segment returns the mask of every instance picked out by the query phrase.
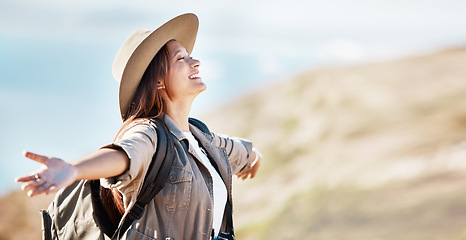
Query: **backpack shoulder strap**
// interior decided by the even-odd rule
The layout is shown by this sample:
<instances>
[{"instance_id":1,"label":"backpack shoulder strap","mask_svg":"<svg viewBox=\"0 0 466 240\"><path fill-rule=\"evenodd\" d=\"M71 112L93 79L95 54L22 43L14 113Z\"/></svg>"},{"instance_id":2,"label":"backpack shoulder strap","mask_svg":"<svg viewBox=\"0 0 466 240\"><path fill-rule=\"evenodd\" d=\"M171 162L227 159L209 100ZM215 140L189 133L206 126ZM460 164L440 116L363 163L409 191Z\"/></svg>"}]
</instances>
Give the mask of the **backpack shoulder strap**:
<instances>
[{"instance_id":1,"label":"backpack shoulder strap","mask_svg":"<svg viewBox=\"0 0 466 240\"><path fill-rule=\"evenodd\" d=\"M189 119L189 123L193 124L195 126L201 130L203 132L209 135L212 135L211 131L209 129L206 125L206 124L199 120L195 118L190 117Z\"/></svg>"},{"instance_id":2,"label":"backpack shoulder strap","mask_svg":"<svg viewBox=\"0 0 466 240\"><path fill-rule=\"evenodd\" d=\"M169 174L170 168L175 157L174 146L168 129L164 122L159 118L155 118L154 123L156 124L157 136L157 148L148 169L141 189L136 202L121 221L117 229L111 239L119 239L126 231L133 222L141 217L145 207L156 195L164 186Z\"/></svg>"},{"instance_id":3,"label":"backpack shoulder strap","mask_svg":"<svg viewBox=\"0 0 466 240\"><path fill-rule=\"evenodd\" d=\"M40 212L42 223L42 239L45 240L52 240L52 219L49 213L45 210L40 210Z\"/></svg>"}]
</instances>

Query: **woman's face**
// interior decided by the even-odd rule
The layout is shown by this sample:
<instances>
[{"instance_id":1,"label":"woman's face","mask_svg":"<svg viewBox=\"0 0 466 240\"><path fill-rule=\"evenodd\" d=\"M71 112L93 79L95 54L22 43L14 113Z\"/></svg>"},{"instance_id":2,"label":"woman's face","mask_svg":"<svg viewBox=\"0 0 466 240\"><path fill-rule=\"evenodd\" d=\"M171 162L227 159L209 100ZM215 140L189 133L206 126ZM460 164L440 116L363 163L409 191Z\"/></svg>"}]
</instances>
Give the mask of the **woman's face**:
<instances>
[{"instance_id":1,"label":"woman's face","mask_svg":"<svg viewBox=\"0 0 466 240\"><path fill-rule=\"evenodd\" d=\"M195 59L191 58L186 49L179 43L175 41L169 41L167 45L169 52L170 68L168 73L168 77L167 81L169 81L168 86L169 95L172 101L180 99L187 97L193 98L206 89L206 85L202 81L202 80L199 76L199 71L200 61Z\"/></svg>"}]
</instances>

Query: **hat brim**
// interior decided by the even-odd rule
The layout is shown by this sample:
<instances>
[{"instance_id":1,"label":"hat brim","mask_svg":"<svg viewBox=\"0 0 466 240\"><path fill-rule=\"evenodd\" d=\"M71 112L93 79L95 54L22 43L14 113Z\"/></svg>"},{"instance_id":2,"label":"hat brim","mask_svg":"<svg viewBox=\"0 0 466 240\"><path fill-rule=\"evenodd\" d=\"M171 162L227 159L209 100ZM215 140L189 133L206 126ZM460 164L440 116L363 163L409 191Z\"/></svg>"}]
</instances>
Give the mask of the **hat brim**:
<instances>
[{"instance_id":1,"label":"hat brim","mask_svg":"<svg viewBox=\"0 0 466 240\"><path fill-rule=\"evenodd\" d=\"M153 31L145 30L138 30L131 35L122 46L116 56L113 65L113 74L116 80L120 82L119 93L119 100L120 112L122 117L126 114L143 75L149 64L160 49L169 41L173 39L180 43L190 54L195 44L198 28L198 19L196 15L189 13L178 16L172 19Z\"/></svg>"}]
</instances>

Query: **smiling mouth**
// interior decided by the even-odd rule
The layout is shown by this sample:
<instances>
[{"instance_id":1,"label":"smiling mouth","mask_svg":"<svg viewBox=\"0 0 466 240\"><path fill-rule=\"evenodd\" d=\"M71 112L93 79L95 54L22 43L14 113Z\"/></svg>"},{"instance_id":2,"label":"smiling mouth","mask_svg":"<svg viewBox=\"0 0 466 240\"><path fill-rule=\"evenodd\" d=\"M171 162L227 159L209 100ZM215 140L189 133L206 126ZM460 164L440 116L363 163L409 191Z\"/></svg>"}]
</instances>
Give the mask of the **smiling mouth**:
<instances>
[{"instance_id":1,"label":"smiling mouth","mask_svg":"<svg viewBox=\"0 0 466 240\"><path fill-rule=\"evenodd\" d=\"M195 79L200 78L199 75L199 73L197 72L193 74L188 77L190 79Z\"/></svg>"}]
</instances>

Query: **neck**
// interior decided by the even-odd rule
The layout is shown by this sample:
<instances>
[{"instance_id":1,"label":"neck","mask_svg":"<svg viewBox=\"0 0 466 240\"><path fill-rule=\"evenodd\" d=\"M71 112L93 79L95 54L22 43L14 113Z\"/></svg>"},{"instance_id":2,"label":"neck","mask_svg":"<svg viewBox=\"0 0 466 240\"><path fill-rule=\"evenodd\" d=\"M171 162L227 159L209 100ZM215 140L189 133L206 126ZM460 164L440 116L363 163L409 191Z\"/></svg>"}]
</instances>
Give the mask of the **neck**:
<instances>
[{"instance_id":1,"label":"neck","mask_svg":"<svg viewBox=\"0 0 466 240\"><path fill-rule=\"evenodd\" d=\"M188 132L189 130L189 115L193 101L184 101L182 102L167 102L165 106L166 106L166 113L176 124L183 132Z\"/></svg>"}]
</instances>

